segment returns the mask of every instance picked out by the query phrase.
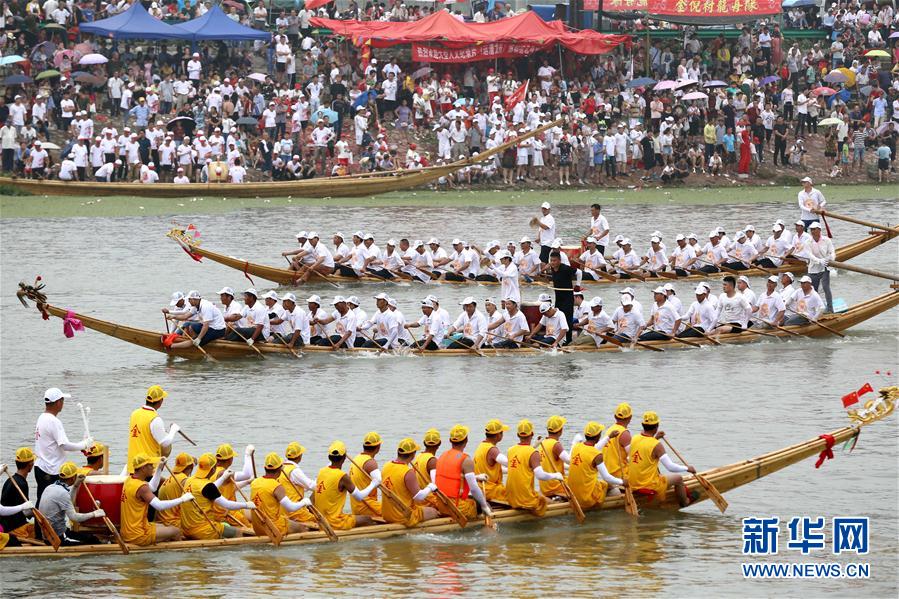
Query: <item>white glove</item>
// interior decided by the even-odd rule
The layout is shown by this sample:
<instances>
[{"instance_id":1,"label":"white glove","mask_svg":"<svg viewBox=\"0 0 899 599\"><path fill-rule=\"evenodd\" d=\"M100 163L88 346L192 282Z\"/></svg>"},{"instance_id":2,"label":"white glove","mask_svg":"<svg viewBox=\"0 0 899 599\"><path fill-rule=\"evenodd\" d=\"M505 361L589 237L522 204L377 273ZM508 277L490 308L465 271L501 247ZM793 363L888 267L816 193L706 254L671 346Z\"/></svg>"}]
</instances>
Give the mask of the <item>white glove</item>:
<instances>
[{"instance_id":1,"label":"white glove","mask_svg":"<svg viewBox=\"0 0 899 599\"><path fill-rule=\"evenodd\" d=\"M560 473L553 473L553 479L556 480L560 481L564 481L564 476Z\"/></svg>"},{"instance_id":2,"label":"white glove","mask_svg":"<svg viewBox=\"0 0 899 599\"><path fill-rule=\"evenodd\" d=\"M828 266L830 261L827 259L822 259L820 262L821 265L825 267L827 267Z\"/></svg>"},{"instance_id":3,"label":"white glove","mask_svg":"<svg viewBox=\"0 0 899 599\"><path fill-rule=\"evenodd\" d=\"M95 518L102 518L106 516L106 514L104 510L100 509L93 511L92 516Z\"/></svg>"},{"instance_id":4,"label":"white glove","mask_svg":"<svg viewBox=\"0 0 899 599\"><path fill-rule=\"evenodd\" d=\"M494 516L493 515L492 509L488 506L485 509L484 507L484 512L485 516L490 517Z\"/></svg>"},{"instance_id":5,"label":"white glove","mask_svg":"<svg viewBox=\"0 0 899 599\"><path fill-rule=\"evenodd\" d=\"M253 346L254 345L254 341L252 338L248 338L246 342L249 346Z\"/></svg>"},{"instance_id":6,"label":"white glove","mask_svg":"<svg viewBox=\"0 0 899 599\"><path fill-rule=\"evenodd\" d=\"M572 446L582 442L584 441L584 436L579 432L573 436L572 441Z\"/></svg>"},{"instance_id":7,"label":"white glove","mask_svg":"<svg viewBox=\"0 0 899 599\"><path fill-rule=\"evenodd\" d=\"M160 456L159 459L159 463L158 461L159 467L165 466L164 465L167 461L167 457L165 456Z\"/></svg>"},{"instance_id":8,"label":"white glove","mask_svg":"<svg viewBox=\"0 0 899 599\"><path fill-rule=\"evenodd\" d=\"M246 509L253 510L255 510L257 506L256 505L254 502L246 502L245 505Z\"/></svg>"},{"instance_id":9,"label":"white glove","mask_svg":"<svg viewBox=\"0 0 899 599\"><path fill-rule=\"evenodd\" d=\"M245 451L245 455L251 455L254 453L255 449L254 445L250 444L251 445L247 445Z\"/></svg>"},{"instance_id":10,"label":"white glove","mask_svg":"<svg viewBox=\"0 0 899 599\"><path fill-rule=\"evenodd\" d=\"M83 440L85 450L86 449L91 448L94 444L94 438L89 436Z\"/></svg>"},{"instance_id":11,"label":"white glove","mask_svg":"<svg viewBox=\"0 0 899 599\"><path fill-rule=\"evenodd\" d=\"M34 504L30 501L27 501L20 505L23 511L27 510L31 510L34 508Z\"/></svg>"},{"instance_id":12,"label":"white glove","mask_svg":"<svg viewBox=\"0 0 899 599\"><path fill-rule=\"evenodd\" d=\"M312 501L308 498L304 498L297 504L301 507L299 509L306 508L312 505Z\"/></svg>"},{"instance_id":13,"label":"white glove","mask_svg":"<svg viewBox=\"0 0 899 599\"><path fill-rule=\"evenodd\" d=\"M482 474L477 474L475 477L478 482L486 482L488 479L488 475L484 473L480 473Z\"/></svg>"},{"instance_id":14,"label":"white glove","mask_svg":"<svg viewBox=\"0 0 899 599\"><path fill-rule=\"evenodd\" d=\"M437 491L438 488L436 484L432 482L433 483L429 483L426 488L431 492L433 493L433 492Z\"/></svg>"},{"instance_id":15,"label":"white glove","mask_svg":"<svg viewBox=\"0 0 899 599\"><path fill-rule=\"evenodd\" d=\"M185 503L191 501L195 501L195 496L191 493L184 493L180 498L181 503Z\"/></svg>"},{"instance_id":16,"label":"white glove","mask_svg":"<svg viewBox=\"0 0 899 599\"><path fill-rule=\"evenodd\" d=\"M181 430L179 425L173 423L170 428L170 432L174 434L176 434Z\"/></svg>"},{"instance_id":17,"label":"white glove","mask_svg":"<svg viewBox=\"0 0 899 599\"><path fill-rule=\"evenodd\" d=\"M196 338L194 338L192 342L195 347L199 347L201 343L201 339L198 337Z\"/></svg>"},{"instance_id":18,"label":"white glove","mask_svg":"<svg viewBox=\"0 0 899 599\"><path fill-rule=\"evenodd\" d=\"M234 476L234 472L233 470L229 468L224 473L226 477L227 478L231 478Z\"/></svg>"}]
</instances>

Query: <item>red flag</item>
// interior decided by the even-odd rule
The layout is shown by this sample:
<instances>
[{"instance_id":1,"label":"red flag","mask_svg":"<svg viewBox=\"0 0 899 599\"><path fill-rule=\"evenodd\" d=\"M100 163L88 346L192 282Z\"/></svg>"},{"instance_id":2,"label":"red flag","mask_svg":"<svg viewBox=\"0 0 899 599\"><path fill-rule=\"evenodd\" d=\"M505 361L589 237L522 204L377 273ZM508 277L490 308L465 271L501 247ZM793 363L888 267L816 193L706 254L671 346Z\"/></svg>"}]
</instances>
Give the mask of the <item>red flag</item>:
<instances>
[{"instance_id":1,"label":"red flag","mask_svg":"<svg viewBox=\"0 0 899 599\"><path fill-rule=\"evenodd\" d=\"M842 397L843 408L847 408L852 405L858 403L859 397L857 392L854 391Z\"/></svg>"},{"instance_id":2,"label":"red flag","mask_svg":"<svg viewBox=\"0 0 899 599\"><path fill-rule=\"evenodd\" d=\"M517 104L523 101L526 97L529 81L528 79L524 84L519 86L509 97L506 101L505 108L508 111L512 110Z\"/></svg>"},{"instance_id":3,"label":"red flag","mask_svg":"<svg viewBox=\"0 0 899 599\"><path fill-rule=\"evenodd\" d=\"M858 390L857 395L860 396L870 392L874 391L870 383L866 383Z\"/></svg>"}]
</instances>

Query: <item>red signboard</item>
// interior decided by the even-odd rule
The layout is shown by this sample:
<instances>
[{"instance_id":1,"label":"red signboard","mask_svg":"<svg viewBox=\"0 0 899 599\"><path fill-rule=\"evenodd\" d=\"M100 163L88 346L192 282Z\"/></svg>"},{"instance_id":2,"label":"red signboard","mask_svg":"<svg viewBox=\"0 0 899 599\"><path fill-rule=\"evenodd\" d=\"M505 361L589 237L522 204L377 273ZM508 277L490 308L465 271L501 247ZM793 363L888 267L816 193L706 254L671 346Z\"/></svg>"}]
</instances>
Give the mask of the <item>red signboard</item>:
<instances>
[{"instance_id":1,"label":"red signboard","mask_svg":"<svg viewBox=\"0 0 899 599\"><path fill-rule=\"evenodd\" d=\"M603 10L609 12L620 12L643 11L647 11L647 0L604 0L603 6ZM585 9L587 9L586 2L585 4ZM598 0L595 1L598 5Z\"/></svg>"},{"instance_id":2,"label":"red signboard","mask_svg":"<svg viewBox=\"0 0 899 599\"><path fill-rule=\"evenodd\" d=\"M781 13L781 0L648 0L648 6L647 11L651 14L671 16L707 17L756 16L777 14Z\"/></svg>"},{"instance_id":3,"label":"red signboard","mask_svg":"<svg viewBox=\"0 0 899 599\"><path fill-rule=\"evenodd\" d=\"M472 62L490 60L497 58L514 58L527 56L541 49L540 45L511 42L493 42L478 45L474 45L462 48L449 48L413 43L411 55L414 62L430 62L443 63Z\"/></svg>"}]
</instances>

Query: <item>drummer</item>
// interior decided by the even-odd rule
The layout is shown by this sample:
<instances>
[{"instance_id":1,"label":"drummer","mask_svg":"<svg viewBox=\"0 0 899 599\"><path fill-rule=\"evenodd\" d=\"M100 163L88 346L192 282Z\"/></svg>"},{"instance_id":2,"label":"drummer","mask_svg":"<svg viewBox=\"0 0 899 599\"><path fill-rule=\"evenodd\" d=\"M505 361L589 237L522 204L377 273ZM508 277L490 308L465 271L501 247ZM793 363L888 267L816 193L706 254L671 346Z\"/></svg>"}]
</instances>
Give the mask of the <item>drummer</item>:
<instances>
[{"instance_id":1,"label":"drummer","mask_svg":"<svg viewBox=\"0 0 899 599\"><path fill-rule=\"evenodd\" d=\"M85 466L79 468L79 474L87 476L103 474L104 466L106 460L107 448L103 443L95 441L91 447L82 451L88 461Z\"/></svg>"}]
</instances>

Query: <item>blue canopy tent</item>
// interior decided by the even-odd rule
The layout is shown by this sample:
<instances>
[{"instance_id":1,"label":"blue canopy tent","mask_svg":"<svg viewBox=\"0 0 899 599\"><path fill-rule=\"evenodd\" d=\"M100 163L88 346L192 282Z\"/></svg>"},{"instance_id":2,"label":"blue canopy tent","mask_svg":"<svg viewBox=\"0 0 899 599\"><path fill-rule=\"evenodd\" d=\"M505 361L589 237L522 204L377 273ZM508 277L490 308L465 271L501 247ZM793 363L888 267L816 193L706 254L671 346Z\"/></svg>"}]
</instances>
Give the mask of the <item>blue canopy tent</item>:
<instances>
[{"instance_id":1,"label":"blue canopy tent","mask_svg":"<svg viewBox=\"0 0 899 599\"><path fill-rule=\"evenodd\" d=\"M239 24L230 18L216 5L203 15L199 17L178 25L177 28L187 32L189 39L194 42L208 40L241 41L268 40L272 38L270 33Z\"/></svg>"},{"instance_id":2,"label":"blue canopy tent","mask_svg":"<svg viewBox=\"0 0 899 599\"><path fill-rule=\"evenodd\" d=\"M145 40L153 40L190 39L190 34L178 27L169 25L151 16L138 0L132 6L125 11L112 17L92 22L84 23L79 26L79 31L83 33L106 37L116 40L138 39Z\"/></svg>"}]
</instances>

